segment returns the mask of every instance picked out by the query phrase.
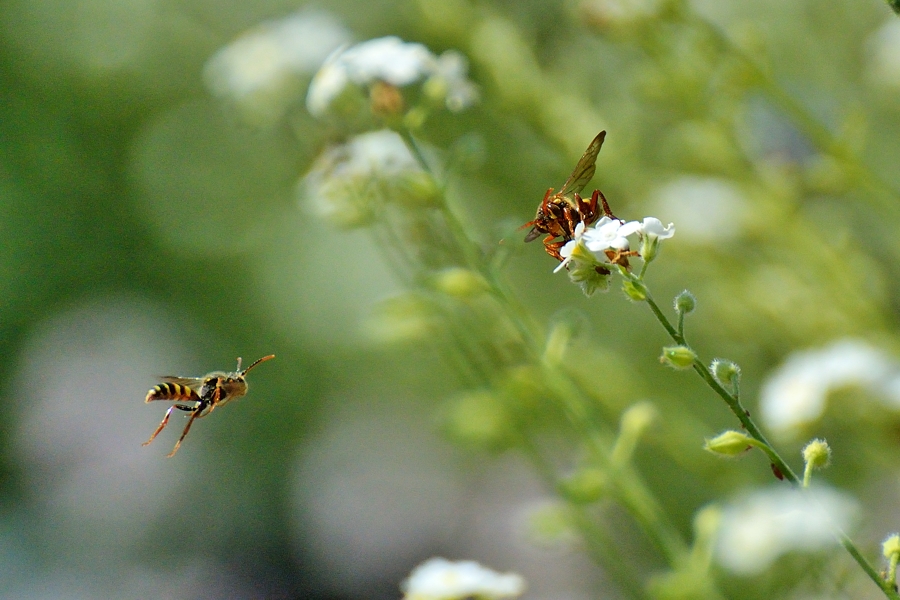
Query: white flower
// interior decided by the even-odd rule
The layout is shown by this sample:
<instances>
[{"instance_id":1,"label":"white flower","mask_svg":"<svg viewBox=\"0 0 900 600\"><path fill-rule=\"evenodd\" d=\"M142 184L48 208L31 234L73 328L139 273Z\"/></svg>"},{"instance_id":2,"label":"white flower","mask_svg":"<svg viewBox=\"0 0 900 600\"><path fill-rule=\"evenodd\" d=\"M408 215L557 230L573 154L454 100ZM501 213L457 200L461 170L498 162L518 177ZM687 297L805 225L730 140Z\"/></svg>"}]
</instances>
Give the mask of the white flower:
<instances>
[{"instance_id":1,"label":"white flower","mask_svg":"<svg viewBox=\"0 0 900 600\"><path fill-rule=\"evenodd\" d=\"M426 88L432 96L443 98L448 109L452 112L458 112L467 108L476 103L479 97L478 87L467 78L468 66L466 58L460 52L449 50L441 54L437 59L434 72L426 83Z\"/></svg>"},{"instance_id":2,"label":"white flower","mask_svg":"<svg viewBox=\"0 0 900 600\"><path fill-rule=\"evenodd\" d=\"M798 490L779 486L751 493L735 503L725 507L717 538L715 554L718 563L733 573L747 575L763 572L780 556L791 551L814 551L835 544L834 527L845 529L851 525L858 508L856 501L848 495L832 489L820 487L806 490Z\"/></svg>"},{"instance_id":3,"label":"white flower","mask_svg":"<svg viewBox=\"0 0 900 600\"><path fill-rule=\"evenodd\" d=\"M636 230L642 237L646 236L652 239L668 239L674 236L675 230L673 222L664 227L659 219L652 217L646 217L642 222L639 229Z\"/></svg>"},{"instance_id":4,"label":"white flower","mask_svg":"<svg viewBox=\"0 0 900 600\"><path fill-rule=\"evenodd\" d=\"M373 202L376 193L409 193L409 187L396 191L390 186L425 175L399 135L390 130L380 130L359 135L342 145L334 147L324 153L315 163L303 181L304 194L309 197L316 211L322 216L345 226L354 226L363 224L372 216Z\"/></svg>"},{"instance_id":5,"label":"white flower","mask_svg":"<svg viewBox=\"0 0 900 600\"><path fill-rule=\"evenodd\" d=\"M796 433L800 426L818 419L824 411L828 394L835 389L852 385L861 386L880 393L896 404L897 398L898 365L896 361L880 350L862 341L849 339L836 342L823 349L795 352L768 378L761 390L760 409L762 418L768 427L778 434Z\"/></svg>"},{"instance_id":6,"label":"white flower","mask_svg":"<svg viewBox=\"0 0 900 600\"><path fill-rule=\"evenodd\" d=\"M473 561L464 561L454 562L441 558L432 558L417 566L402 585L405 600L451 600L478 597L493 599L517 597L524 592L525 584L521 576L514 573L501 574L484 567Z\"/></svg>"},{"instance_id":7,"label":"white flower","mask_svg":"<svg viewBox=\"0 0 900 600\"><path fill-rule=\"evenodd\" d=\"M683 176L656 190L652 203L658 213L673 217L678 221L681 233L696 243L712 243L733 238L739 234L750 211L745 195L733 182L724 179Z\"/></svg>"},{"instance_id":8,"label":"white flower","mask_svg":"<svg viewBox=\"0 0 900 600\"><path fill-rule=\"evenodd\" d=\"M553 271L555 274L564 268L573 260L574 256L573 254L577 245L581 242L585 230L585 226L583 222L579 222L576 226L574 233L575 234L574 239L567 242L560 250L560 254L564 259Z\"/></svg>"},{"instance_id":9,"label":"white flower","mask_svg":"<svg viewBox=\"0 0 900 600\"><path fill-rule=\"evenodd\" d=\"M619 220L604 216L597 222L595 226L584 234L584 242L586 247L595 254L603 255L605 250L610 249L623 251L629 249L629 243L627 236L635 231L636 222L625 223Z\"/></svg>"},{"instance_id":10,"label":"white flower","mask_svg":"<svg viewBox=\"0 0 900 600\"><path fill-rule=\"evenodd\" d=\"M342 47L329 56L313 78L308 89L306 100L307 109L313 116L321 116L327 111L333 100L341 94L349 82L349 76L345 67L338 59L343 51Z\"/></svg>"},{"instance_id":11,"label":"white flower","mask_svg":"<svg viewBox=\"0 0 900 600\"><path fill-rule=\"evenodd\" d=\"M394 35L367 41L348 48L342 54L340 58L353 82L362 85L370 84L375 81L382 81L400 87L416 82L435 70L436 57L422 44L405 42Z\"/></svg>"},{"instance_id":12,"label":"white flower","mask_svg":"<svg viewBox=\"0 0 900 600\"><path fill-rule=\"evenodd\" d=\"M397 87L402 87L426 80L434 87L440 88L439 94L451 110L460 110L472 104L477 98L477 89L466 77L467 65L465 59L458 53L449 51L437 57L422 44L406 42L394 36L373 39L353 46L339 49L331 55L311 82L307 95L307 109L315 116L321 116L327 111L333 100L339 96L348 83L363 87L379 82L384 82Z\"/></svg>"},{"instance_id":13,"label":"white flower","mask_svg":"<svg viewBox=\"0 0 900 600\"><path fill-rule=\"evenodd\" d=\"M204 69L204 76L207 86L214 95L240 102L253 102L259 96L277 96L288 91L294 94L295 90L285 90L293 78L312 75L318 69L324 59L336 48L350 40L350 33L328 13L312 10L303 10L276 21L265 22L248 31L231 43L217 51L208 61Z\"/></svg>"}]
</instances>

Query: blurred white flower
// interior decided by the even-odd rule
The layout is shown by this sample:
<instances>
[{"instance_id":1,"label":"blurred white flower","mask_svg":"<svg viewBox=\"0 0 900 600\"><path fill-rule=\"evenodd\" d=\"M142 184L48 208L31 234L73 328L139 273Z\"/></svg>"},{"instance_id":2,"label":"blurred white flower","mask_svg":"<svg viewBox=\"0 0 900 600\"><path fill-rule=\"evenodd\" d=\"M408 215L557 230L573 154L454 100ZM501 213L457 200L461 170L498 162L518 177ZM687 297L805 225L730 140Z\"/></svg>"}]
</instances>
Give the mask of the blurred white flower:
<instances>
[{"instance_id":1,"label":"blurred white flower","mask_svg":"<svg viewBox=\"0 0 900 600\"><path fill-rule=\"evenodd\" d=\"M749 213L746 198L736 185L724 179L683 176L669 183L656 191L652 203L656 212L673 218L679 222L679 232L698 243L711 243L732 238L740 233L745 216Z\"/></svg>"},{"instance_id":2,"label":"blurred white flower","mask_svg":"<svg viewBox=\"0 0 900 600\"><path fill-rule=\"evenodd\" d=\"M302 10L279 20L265 22L246 32L233 42L218 50L208 61L204 69L204 77L208 88L213 95L233 101L247 109L278 113L300 96L302 82L318 70L323 61L338 47L350 41L350 33L330 14L316 10Z\"/></svg>"},{"instance_id":3,"label":"blurred white flower","mask_svg":"<svg viewBox=\"0 0 900 600\"><path fill-rule=\"evenodd\" d=\"M415 568L408 578L402 585L405 600L450 600L470 598L483 598L487 599L516 597L524 593L525 583L521 576L514 573L501 574L484 567L473 561L465 561L453 562L443 558L431 558Z\"/></svg>"},{"instance_id":4,"label":"blurred white flower","mask_svg":"<svg viewBox=\"0 0 900 600\"><path fill-rule=\"evenodd\" d=\"M477 88L466 78L467 66L465 59L457 52L449 51L437 57L422 44L406 42L395 36L374 39L337 50L327 59L313 79L307 93L307 108L312 115L319 117L326 113L334 100L341 95L348 84L365 87L380 81L400 88L427 79L434 94L442 99L451 110L459 110L472 104L477 97Z\"/></svg>"},{"instance_id":5,"label":"blurred white flower","mask_svg":"<svg viewBox=\"0 0 900 600\"><path fill-rule=\"evenodd\" d=\"M479 98L478 87L468 79L468 62L462 54L453 50L448 50L437 57L434 72L426 83L427 88L432 96L445 98L445 103L450 112L458 112L471 106L477 102Z\"/></svg>"},{"instance_id":6,"label":"blurred white flower","mask_svg":"<svg viewBox=\"0 0 900 600\"><path fill-rule=\"evenodd\" d=\"M399 135L391 130L380 130L356 136L346 143L332 148L324 153L315 163L302 182L303 189L318 214L341 225L348 226L362 225L371 217L378 201L403 201L408 202L425 201L434 190L430 178L421 168Z\"/></svg>"},{"instance_id":7,"label":"blurred white flower","mask_svg":"<svg viewBox=\"0 0 900 600\"><path fill-rule=\"evenodd\" d=\"M718 563L733 573L744 575L756 574L766 570L779 556L792 551L812 552L836 544L834 528L845 529L852 525L858 506L854 498L833 489L819 487L814 489L798 490L779 486L754 492L724 508L716 542L715 556Z\"/></svg>"},{"instance_id":8,"label":"blurred white flower","mask_svg":"<svg viewBox=\"0 0 900 600\"><path fill-rule=\"evenodd\" d=\"M763 421L777 434L792 434L802 425L818 419L824 411L828 394L837 389L848 386L860 386L874 392L893 405L900 405L900 370L896 361L884 352L862 341L845 338L824 348L793 353L764 383L761 391L760 408Z\"/></svg>"},{"instance_id":9,"label":"blurred white flower","mask_svg":"<svg viewBox=\"0 0 900 600\"><path fill-rule=\"evenodd\" d=\"M895 88L900 87L900 22L896 18L892 18L867 39L868 53L867 75L872 82L878 84Z\"/></svg>"}]
</instances>

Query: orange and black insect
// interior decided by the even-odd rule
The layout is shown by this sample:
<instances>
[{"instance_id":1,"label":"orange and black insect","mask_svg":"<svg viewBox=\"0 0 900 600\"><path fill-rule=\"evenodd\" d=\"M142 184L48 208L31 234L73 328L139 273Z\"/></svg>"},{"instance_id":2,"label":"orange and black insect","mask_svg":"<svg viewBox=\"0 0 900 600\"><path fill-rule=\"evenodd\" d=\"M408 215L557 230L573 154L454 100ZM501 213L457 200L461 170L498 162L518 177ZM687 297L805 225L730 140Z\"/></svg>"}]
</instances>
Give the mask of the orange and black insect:
<instances>
[{"instance_id":1,"label":"orange and black insect","mask_svg":"<svg viewBox=\"0 0 900 600\"><path fill-rule=\"evenodd\" d=\"M595 174L597 157L605 139L606 131L601 131L592 141L578 162L574 170L558 192L554 194L553 188L549 188L537 210L536 218L520 228L532 227L525 239L526 243L532 241L544 234L548 235L543 241L547 253L558 260L563 261L560 250L566 243L574 238L576 225L583 222L586 227L595 222L600 215L598 211L598 200L602 201L603 213L613 218L605 198L600 190L595 190L589 200L584 200L579 194Z\"/></svg>"},{"instance_id":2,"label":"orange and black insect","mask_svg":"<svg viewBox=\"0 0 900 600\"><path fill-rule=\"evenodd\" d=\"M165 427L174 409L192 413L179 439L168 457L174 456L190 429L195 419L206 416L217 407L246 394L248 386L244 376L257 365L274 357L276 355L268 355L257 360L245 369L241 371L241 357L238 358L236 371L231 373L216 371L199 378L166 376L162 378L164 383L157 385L148 392L144 401L167 400L175 403L169 408L157 429L143 445L149 445Z\"/></svg>"}]
</instances>

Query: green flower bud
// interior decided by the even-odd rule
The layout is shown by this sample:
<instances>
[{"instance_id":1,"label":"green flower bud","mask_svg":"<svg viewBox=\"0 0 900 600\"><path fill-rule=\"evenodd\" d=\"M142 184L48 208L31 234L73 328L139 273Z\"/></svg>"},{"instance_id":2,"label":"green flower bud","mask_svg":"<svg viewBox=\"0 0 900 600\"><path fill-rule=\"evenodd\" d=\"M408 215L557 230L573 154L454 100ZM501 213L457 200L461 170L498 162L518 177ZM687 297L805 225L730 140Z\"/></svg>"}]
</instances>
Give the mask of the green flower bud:
<instances>
[{"instance_id":1,"label":"green flower bud","mask_svg":"<svg viewBox=\"0 0 900 600\"><path fill-rule=\"evenodd\" d=\"M739 383L741 370L739 366L727 359L714 359L710 365L710 369L715 379L722 385L728 387L733 387L735 383Z\"/></svg>"},{"instance_id":2,"label":"green flower bud","mask_svg":"<svg viewBox=\"0 0 900 600\"><path fill-rule=\"evenodd\" d=\"M569 508L561 500L542 505L532 510L526 518L527 536L535 542L542 545L568 546L577 542L580 538L576 532Z\"/></svg>"},{"instance_id":3,"label":"green flower bud","mask_svg":"<svg viewBox=\"0 0 900 600\"><path fill-rule=\"evenodd\" d=\"M831 453L830 447L826 441L821 439L814 439L805 446L802 452L804 460L809 469L820 469L826 467L830 463Z\"/></svg>"},{"instance_id":4,"label":"green flower bud","mask_svg":"<svg viewBox=\"0 0 900 600\"><path fill-rule=\"evenodd\" d=\"M569 264L569 275L570 281L577 284L581 289L585 296L590 297L597 291L604 292L609 289L610 275L608 271L602 266L599 271L594 261L586 262L575 260Z\"/></svg>"},{"instance_id":5,"label":"green flower bud","mask_svg":"<svg viewBox=\"0 0 900 600\"><path fill-rule=\"evenodd\" d=\"M630 406L621 416L619 434L613 447L610 461L615 465L623 464L631 459L640 437L658 415L654 406L649 402L643 401Z\"/></svg>"},{"instance_id":6,"label":"green flower bud","mask_svg":"<svg viewBox=\"0 0 900 600\"><path fill-rule=\"evenodd\" d=\"M647 300L647 290L642 282L630 279L625 279L623 283L623 290L628 297L635 301L641 302Z\"/></svg>"},{"instance_id":7,"label":"green flower bud","mask_svg":"<svg viewBox=\"0 0 900 600\"><path fill-rule=\"evenodd\" d=\"M422 340L433 334L438 325L438 316L432 303L425 297L419 294L406 293L384 300L375 309L370 317L364 324L365 329L370 339L379 342L396 343Z\"/></svg>"},{"instance_id":8,"label":"green flower bud","mask_svg":"<svg viewBox=\"0 0 900 600\"><path fill-rule=\"evenodd\" d=\"M453 399L443 411L441 420L448 435L462 445L485 450L501 450L510 446L513 440L510 416L501 399L489 391L482 390L462 394Z\"/></svg>"},{"instance_id":9,"label":"green flower bud","mask_svg":"<svg viewBox=\"0 0 900 600\"><path fill-rule=\"evenodd\" d=\"M658 237L645 235L642 239L641 244L640 256L647 263L652 262L658 254L660 240Z\"/></svg>"},{"instance_id":10,"label":"green flower bud","mask_svg":"<svg viewBox=\"0 0 900 600\"><path fill-rule=\"evenodd\" d=\"M886 559L890 560L892 556L900 554L900 534L894 534L890 535L883 543L882 547L883 551L883 555Z\"/></svg>"},{"instance_id":11,"label":"green flower bud","mask_svg":"<svg viewBox=\"0 0 900 600\"><path fill-rule=\"evenodd\" d=\"M660 358L660 362L677 369L686 369L692 367L698 357L694 351L688 347L684 346L671 346L663 348L663 352Z\"/></svg>"},{"instance_id":12,"label":"green flower bud","mask_svg":"<svg viewBox=\"0 0 900 600\"><path fill-rule=\"evenodd\" d=\"M453 267L445 269L437 274L434 280L434 285L440 291L452 297L466 299L476 297L487 291L489 286L481 275L469 269L458 267Z\"/></svg>"},{"instance_id":13,"label":"green flower bud","mask_svg":"<svg viewBox=\"0 0 900 600\"><path fill-rule=\"evenodd\" d=\"M566 479L560 482L558 487L560 494L570 501L580 504L586 504L594 502L604 497L611 489L608 475L601 469L591 467L582 469Z\"/></svg>"},{"instance_id":14,"label":"green flower bud","mask_svg":"<svg viewBox=\"0 0 900 600\"><path fill-rule=\"evenodd\" d=\"M705 440L704 449L713 453L725 456L735 456L745 453L753 444L754 440L749 436L743 433L733 430L729 430L713 438Z\"/></svg>"},{"instance_id":15,"label":"green flower bud","mask_svg":"<svg viewBox=\"0 0 900 600\"><path fill-rule=\"evenodd\" d=\"M694 295L687 290L684 290L675 297L674 304L675 311L679 313L686 314L693 312L696 306L696 299Z\"/></svg>"},{"instance_id":16,"label":"green flower bud","mask_svg":"<svg viewBox=\"0 0 900 600\"><path fill-rule=\"evenodd\" d=\"M409 170L392 178L384 178L387 189L393 192L388 199L410 208L425 208L438 206L440 202L440 192L437 184L432 176L424 171Z\"/></svg>"}]
</instances>

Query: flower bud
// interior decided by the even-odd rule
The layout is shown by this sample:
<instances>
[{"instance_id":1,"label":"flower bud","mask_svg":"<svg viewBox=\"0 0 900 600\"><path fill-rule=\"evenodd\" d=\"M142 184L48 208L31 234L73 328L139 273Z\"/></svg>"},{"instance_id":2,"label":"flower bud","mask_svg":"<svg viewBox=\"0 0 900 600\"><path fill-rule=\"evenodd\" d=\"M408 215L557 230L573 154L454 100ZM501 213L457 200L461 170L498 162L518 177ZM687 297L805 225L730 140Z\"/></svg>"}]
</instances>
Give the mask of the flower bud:
<instances>
[{"instance_id":1,"label":"flower bud","mask_svg":"<svg viewBox=\"0 0 900 600\"><path fill-rule=\"evenodd\" d=\"M831 453L830 447L826 441L821 439L814 439L804 447L802 452L804 461L809 468L816 469L820 469L826 467L830 463Z\"/></svg>"},{"instance_id":2,"label":"flower bud","mask_svg":"<svg viewBox=\"0 0 900 600\"><path fill-rule=\"evenodd\" d=\"M890 560L893 555L900 554L900 534L893 533L883 543L882 547L883 551L883 555L886 559Z\"/></svg>"},{"instance_id":3,"label":"flower bud","mask_svg":"<svg viewBox=\"0 0 900 600\"><path fill-rule=\"evenodd\" d=\"M582 504L592 503L604 497L612 489L607 473L597 468L590 467L582 469L559 483L558 488L561 495L571 502Z\"/></svg>"},{"instance_id":4,"label":"flower bud","mask_svg":"<svg viewBox=\"0 0 900 600\"><path fill-rule=\"evenodd\" d=\"M364 328L368 335L373 341L385 343L399 343L422 340L433 334L438 325L438 316L434 306L426 297L415 293L406 293L384 300L374 309L372 315L364 322Z\"/></svg>"},{"instance_id":5,"label":"flower bud","mask_svg":"<svg viewBox=\"0 0 900 600\"><path fill-rule=\"evenodd\" d=\"M483 390L469 392L459 395L445 407L441 420L448 435L462 445L483 450L501 450L510 446L513 440L510 416L501 399L491 392Z\"/></svg>"},{"instance_id":6,"label":"flower bud","mask_svg":"<svg viewBox=\"0 0 900 600\"><path fill-rule=\"evenodd\" d=\"M643 260L648 263L654 260L657 256L660 243L660 239L657 237L645 235L642 240L641 243L640 255Z\"/></svg>"},{"instance_id":7,"label":"flower bud","mask_svg":"<svg viewBox=\"0 0 900 600\"><path fill-rule=\"evenodd\" d=\"M688 347L684 346L671 346L663 348L663 352L660 358L660 362L677 369L686 369L692 367L697 359L696 353Z\"/></svg>"},{"instance_id":8,"label":"flower bud","mask_svg":"<svg viewBox=\"0 0 900 600\"><path fill-rule=\"evenodd\" d=\"M647 290L643 283L639 281L631 279L625 279L623 283L623 290L628 297L635 301L641 302L647 300Z\"/></svg>"},{"instance_id":9,"label":"flower bud","mask_svg":"<svg viewBox=\"0 0 900 600\"><path fill-rule=\"evenodd\" d=\"M728 387L733 387L735 383L739 383L740 379L740 367L731 361L726 359L714 359L710 365L710 369L715 379L722 385Z\"/></svg>"},{"instance_id":10,"label":"flower bud","mask_svg":"<svg viewBox=\"0 0 900 600\"><path fill-rule=\"evenodd\" d=\"M440 291L452 297L464 299L474 298L483 293L488 289L488 285L482 276L472 270L460 267L452 267L443 270L437 274L434 280L435 287Z\"/></svg>"},{"instance_id":11,"label":"flower bud","mask_svg":"<svg viewBox=\"0 0 900 600\"><path fill-rule=\"evenodd\" d=\"M674 304L675 311L679 313L686 314L693 312L696 306L696 299L694 295L687 290L684 290L675 297Z\"/></svg>"},{"instance_id":12,"label":"flower bud","mask_svg":"<svg viewBox=\"0 0 900 600\"><path fill-rule=\"evenodd\" d=\"M704 445L704 449L713 453L725 456L735 456L745 453L752 445L753 439L746 434L733 430L729 430L711 439L707 439Z\"/></svg>"}]
</instances>

